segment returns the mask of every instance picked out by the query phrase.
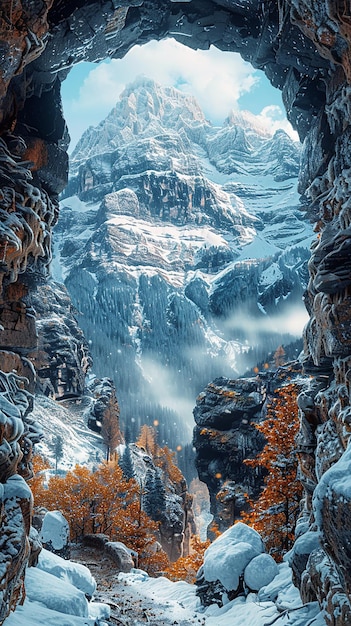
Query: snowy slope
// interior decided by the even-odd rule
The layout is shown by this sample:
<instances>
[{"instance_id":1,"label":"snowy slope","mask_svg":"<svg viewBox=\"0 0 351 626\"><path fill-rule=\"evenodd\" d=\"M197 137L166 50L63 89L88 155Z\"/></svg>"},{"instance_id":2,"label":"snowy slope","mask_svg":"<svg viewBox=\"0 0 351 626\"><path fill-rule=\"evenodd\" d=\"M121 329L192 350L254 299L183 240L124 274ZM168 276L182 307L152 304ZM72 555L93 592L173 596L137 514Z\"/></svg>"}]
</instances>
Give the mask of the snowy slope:
<instances>
[{"instance_id":1,"label":"snowy slope","mask_svg":"<svg viewBox=\"0 0 351 626\"><path fill-rule=\"evenodd\" d=\"M41 426L45 434L45 438L35 446L35 452L43 455L47 458L54 459L53 447L56 436L61 437L63 444L63 455L58 464L58 469L64 471L72 470L76 464L85 465L92 467L105 459L105 448L102 437L88 428L86 416L90 401L89 397L84 397L82 405L78 400L67 400L60 403L41 395L36 395L33 411L31 415Z\"/></svg>"}]
</instances>

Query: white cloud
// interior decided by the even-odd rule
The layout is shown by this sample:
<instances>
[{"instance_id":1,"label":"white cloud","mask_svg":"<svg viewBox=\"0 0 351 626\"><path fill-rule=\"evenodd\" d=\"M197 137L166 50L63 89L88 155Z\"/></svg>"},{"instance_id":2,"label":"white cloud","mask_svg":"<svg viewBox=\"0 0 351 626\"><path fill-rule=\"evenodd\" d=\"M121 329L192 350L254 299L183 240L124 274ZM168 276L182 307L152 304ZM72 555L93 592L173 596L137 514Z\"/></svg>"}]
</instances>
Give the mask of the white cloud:
<instances>
[{"instance_id":1,"label":"white cloud","mask_svg":"<svg viewBox=\"0 0 351 626\"><path fill-rule=\"evenodd\" d=\"M71 111L85 115L93 111L102 118L116 103L124 87L138 75L144 74L162 84L176 86L181 90L190 93L196 97L207 116L216 122L222 122L231 108L237 108L237 101L243 93L248 92L257 81L253 68L236 54L222 52L214 48L207 51L194 51L170 38L159 42L152 41L143 46L134 46L124 59L116 60L114 59L107 63L103 63L91 70L81 86L78 98L71 103Z\"/></svg>"},{"instance_id":2,"label":"white cloud","mask_svg":"<svg viewBox=\"0 0 351 626\"><path fill-rule=\"evenodd\" d=\"M291 125L287 119L284 112L282 108L277 105L271 105L264 107L258 117L262 124L264 124L273 134L277 129L282 129L295 141L299 141L299 137L297 132L293 129Z\"/></svg>"},{"instance_id":3,"label":"white cloud","mask_svg":"<svg viewBox=\"0 0 351 626\"><path fill-rule=\"evenodd\" d=\"M81 85L78 97L65 100L64 107L72 139L72 148L84 130L90 125L97 125L109 112L114 107L126 85L133 81L138 75L144 75L164 85L174 86L183 91L195 96L207 118L215 124L222 124L231 109L238 109L238 102L241 96L247 94L256 86L255 95L261 82L260 73L255 70L237 54L230 52L223 52L213 47L205 51L191 49L171 39L166 39L159 42L153 41L143 46L134 46L124 58L104 62L92 69ZM273 132L278 128L283 128L296 139L296 135L287 121L283 109L274 105L263 108L260 117Z\"/></svg>"}]
</instances>

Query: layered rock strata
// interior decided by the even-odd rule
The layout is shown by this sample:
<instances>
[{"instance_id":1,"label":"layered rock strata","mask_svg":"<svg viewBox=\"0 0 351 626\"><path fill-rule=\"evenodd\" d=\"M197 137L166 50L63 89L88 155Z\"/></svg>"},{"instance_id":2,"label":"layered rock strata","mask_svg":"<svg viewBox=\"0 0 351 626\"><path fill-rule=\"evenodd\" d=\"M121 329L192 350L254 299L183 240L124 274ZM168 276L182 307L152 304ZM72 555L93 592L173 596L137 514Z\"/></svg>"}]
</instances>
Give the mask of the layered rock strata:
<instances>
[{"instance_id":1,"label":"layered rock strata","mask_svg":"<svg viewBox=\"0 0 351 626\"><path fill-rule=\"evenodd\" d=\"M1 524L3 562L0 587L3 593L0 614L1 623L20 596L21 576L27 560L30 511L30 493L17 472L30 402L22 386L30 387L30 368L23 358L35 343L34 317L24 301L29 284L28 271L43 274L50 257L50 231L55 219L55 198L64 185L67 167L67 136L60 105L60 82L74 62L122 56L134 45L171 35L189 46L206 49L212 44L226 51L237 51L257 68L263 69L272 83L282 91L288 117L304 142L299 190L308 198L310 216L316 221L317 239L312 251L309 288L305 299L312 319L305 333L306 371L316 378L307 395L301 398L301 431L299 450L306 494L303 526L318 534L320 549L314 550L299 578L303 598L316 597L326 609L326 623L335 626L351 623L350 555L347 547L351 532L349 492L343 488L348 462L351 364L350 347L350 274L349 270L351 165L350 160L351 33L348 7L344 0L275 0L271 2L226 0L195 0L191 2L127 0L97 0L65 2L61 0L3 0L0 15L0 154L0 176L1 324L1 358L4 406L1 445L4 453L0 479L3 486ZM12 361L18 373L6 373L6 365ZM30 454L30 440L27 436L25 458ZM10 546L13 537L17 547Z\"/></svg>"}]
</instances>

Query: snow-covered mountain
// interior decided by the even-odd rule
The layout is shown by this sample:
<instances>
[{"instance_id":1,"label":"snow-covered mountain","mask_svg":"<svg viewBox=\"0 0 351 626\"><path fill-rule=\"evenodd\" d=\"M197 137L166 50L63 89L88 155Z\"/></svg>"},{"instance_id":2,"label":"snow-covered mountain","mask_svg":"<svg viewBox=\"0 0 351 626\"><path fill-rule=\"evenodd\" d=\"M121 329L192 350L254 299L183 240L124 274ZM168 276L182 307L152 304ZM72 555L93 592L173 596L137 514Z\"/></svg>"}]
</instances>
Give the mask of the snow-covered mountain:
<instances>
[{"instance_id":1,"label":"snow-covered mountain","mask_svg":"<svg viewBox=\"0 0 351 626\"><path fill-rule=\"evenodd\" d=\"M207 122L195 99L172 88L164 88L143 77L126 88L115 108L97 128L89 128L83 135L71 157L71 175L65 198L61 201L61 217L55 237L54 277L64 281L79 312L79 321L89 341L97 375L115 378L122 420L179 422L179 417L183 419L184 433L175 428L174 436L181 444L193 428L191 414L197 393L213 378L224 375L231 377L253 365L281 343L287 343L301 331L301 322L296 324L292 318L304 316L301 298L307 279L306 263L312 231L304 216L296 189L300 147L281 130L272 135L250 114L231 113L220 129Z\"/></svg>"}]
</instances>

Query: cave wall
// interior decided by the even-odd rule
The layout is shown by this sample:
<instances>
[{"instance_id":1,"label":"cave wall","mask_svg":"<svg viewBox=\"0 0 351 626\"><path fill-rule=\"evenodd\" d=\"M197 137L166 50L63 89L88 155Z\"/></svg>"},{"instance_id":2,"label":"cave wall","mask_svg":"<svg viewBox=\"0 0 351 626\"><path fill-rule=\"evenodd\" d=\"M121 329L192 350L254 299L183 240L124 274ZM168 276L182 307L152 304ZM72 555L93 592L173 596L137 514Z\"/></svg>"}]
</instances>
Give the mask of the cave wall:
<instances>
[{"instance_id":1,"label":"cave wall","mask_svg":"<svg viewBox=\"0 0 351 626\"><path fill-rule=\"evenodd\" d=\"M29 534L31 499L25 480L30 474L31 447L41 432L30 418L31 396L34 384L34 369L28 357L37 345L34 313L27 296L47 274L51 251L51 230L57 218L58 196L66 184L68 135L61 108L60 85L72 65L83 60L97 61L107 57L121 58L132 46L171 35L190 47L205 49L212 44L223 50L240 52L243 58L264 71L273 85L281 90L287 115L304 142L300 178L300 191L307 197L311 219L316 223L316 239L310 261L310 280L305 301L311 318L305 333L305 371L312 376L310 389L300 398L301 430L298 442L301 468L306 494L300 527L302 532L309 530L318 540L318 548L301 560L300 550L291 560L303 599L317 598L326 609L327 624L351 624L351 582L350 578L351 502L349 494L344 494L342 478L349 469L347 445L350 431L351 343L350 315L351 293L350 253L351 247L351 155L350 151L351 113L350 11L347 0L197 0L188 1L152 0L2 0L0 12L0 417L1 546L0 587L1 597L0 624L22 595L23 572L30 555Z\"/></svg>"}]
</instances>

